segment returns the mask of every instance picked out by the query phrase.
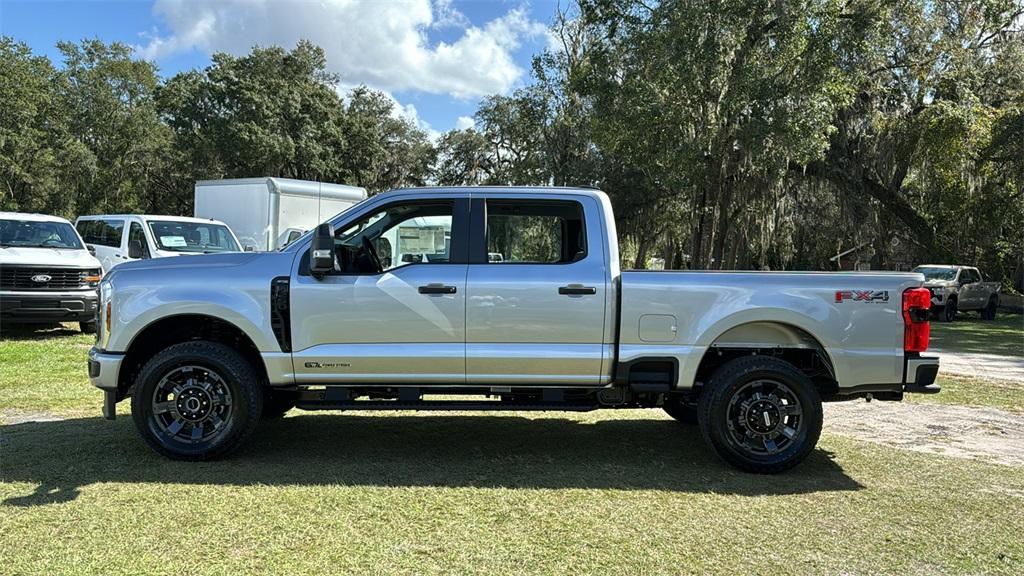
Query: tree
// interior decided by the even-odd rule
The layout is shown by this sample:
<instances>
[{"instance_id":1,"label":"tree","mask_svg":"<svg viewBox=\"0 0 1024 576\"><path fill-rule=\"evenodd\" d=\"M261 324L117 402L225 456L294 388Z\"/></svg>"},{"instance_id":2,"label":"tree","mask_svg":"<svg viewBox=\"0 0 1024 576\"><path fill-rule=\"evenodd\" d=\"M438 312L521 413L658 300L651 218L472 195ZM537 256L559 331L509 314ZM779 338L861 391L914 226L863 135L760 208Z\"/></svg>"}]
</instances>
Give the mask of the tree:
<instances>
[{"instance_id":1,"label":"tree","mask_svg":"<svg viewBox=\"0 0 1024 576\"><path fill-rule=\"evenodd\" d=\"M443 134L437 142L437 162L434 177L438 185L480 185L489 180L492 168L491 146L485 137L471 127L463 130L452 130Z\"/></svg>"},{"instance_id":2,"label":"tree","mask_svg":"<svg viewBox=\"0 0 1024 576\"><path fill-rule=\"evenodd\" d=\"M98 40L85 40L81 44L59 43L58 47L64 58L61 105L66 114L68 132L85 152L78 162L79 169L64 176L64 184L74 196L71 212L78 206L79 212L146 211L158 209L161 203L153 185L164 167L170 144L170 132L158 117L153 96L159 81L155 65L134 59L130 48L120 43L106 44Z\"/></svg>"},{"instance_id":3,"label":"tree","mask_svg":"<svg viewBox=\"0 0 1024 576\"><path fill-rule=\"evenodd\" d=\"M69 114L62 97L67 90L65 77L58 72L46 57L33 56L28 46L3 36L0 40L0 99L4 104L0 109L0 178L3 184L0 190L0 209L16 211L43 212L71 215L74 209L74 194L64 186L65 177L91 168L89 152L71 137L67 122Z\"/></svg>"}]
</instances>

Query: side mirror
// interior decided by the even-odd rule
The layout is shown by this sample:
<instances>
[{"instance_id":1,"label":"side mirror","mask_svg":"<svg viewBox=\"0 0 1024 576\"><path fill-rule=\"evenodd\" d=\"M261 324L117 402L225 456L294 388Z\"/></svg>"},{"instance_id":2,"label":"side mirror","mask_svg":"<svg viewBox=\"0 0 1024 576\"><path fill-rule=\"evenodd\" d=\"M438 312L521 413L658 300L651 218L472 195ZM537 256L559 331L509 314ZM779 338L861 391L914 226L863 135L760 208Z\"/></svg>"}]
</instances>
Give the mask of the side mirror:
<instances>
[{"instance_id":1,"label":"side mirror","mask_svg":"<svg viewBox=\"0 0 1024 576\"><path fill-rule=\"evenodd\" d=\"M90 244L86 244L86 248L89 253L93 256L95 257L96 255L96 248L94 245Z\"/></svg>"},{"instance_id":2,"label":"side mirror","mask_svg":"<svg viewBox=\"0 0 1024 576\"><path fill-rule=\"evenodd\" d=\"M244 247L244 252L253 252L255 251L255 247L250 245L248 245Z\"/></svg>"},{"instance_id":3,"label":"side mirror","mask_svg":"<svg viewBox=\"0 0 1024 576\"><path fill-rule=\"evenodd\" d=\"M137 239L129 240L128 247L128 254L129 258L136 259L140 259L145 258L141 241Z\"/></svg>"},{"instance_id":4,"label":"side mirror","mask_svg":"<svg viewBox=\"0 0 1024 576\"><path fill-rule=\"evenodd\" d=\"M329 223L324 223L317 226L312 238L310 253L310 271L315 277L320 278L325 274L334 270L334 227Z\"/></svg>"}]
</instances>

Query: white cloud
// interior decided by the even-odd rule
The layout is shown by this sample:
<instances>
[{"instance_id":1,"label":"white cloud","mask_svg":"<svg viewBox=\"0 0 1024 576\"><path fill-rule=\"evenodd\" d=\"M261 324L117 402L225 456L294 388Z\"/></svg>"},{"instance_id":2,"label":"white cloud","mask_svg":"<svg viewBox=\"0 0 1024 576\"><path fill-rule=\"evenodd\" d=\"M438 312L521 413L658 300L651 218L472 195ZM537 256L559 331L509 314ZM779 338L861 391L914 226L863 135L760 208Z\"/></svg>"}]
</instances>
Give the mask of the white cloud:
<instances>
[{"instance_id":1,"label":"white cloud","mask_svg":"<svg viewBox=\"0 0 1024 576\"><path fill-rule=\"evenodd\" d=\"M475 126L475 121L472 117L464 116L459 116L455 123L455 129L460 130L471 128Z\"/></svg>"},{"instance_id":2,"label":"white cloud","mask_svg":"<svg viewBox=\"0 0 1024 576\"><path fill-rule=\"evenodd\" d=\"M237 55L246 53L255 45L279 45L291 47L300 39L308 39L326 50L328 69L341 75L343 82L350 85L364 83L375 88L390 91L415 90L467 99L494 93L508 93L525 74L512 55L526 38L542 38L547 31L544 25L530 19L523 8L515 8L481 26L474 26L447 0L323 0L319 2L287 2L279 0L222 0L215 2L192 2L185 0L157 0L153 10L171 30L169 36L152 36L147 44L137 48L145 59L158 59L179 52L194 49L210 52L222 51ZM463 35L452 42L430 42L427 35L429 28L464 27Z\"/></svg>"}]
</instances>

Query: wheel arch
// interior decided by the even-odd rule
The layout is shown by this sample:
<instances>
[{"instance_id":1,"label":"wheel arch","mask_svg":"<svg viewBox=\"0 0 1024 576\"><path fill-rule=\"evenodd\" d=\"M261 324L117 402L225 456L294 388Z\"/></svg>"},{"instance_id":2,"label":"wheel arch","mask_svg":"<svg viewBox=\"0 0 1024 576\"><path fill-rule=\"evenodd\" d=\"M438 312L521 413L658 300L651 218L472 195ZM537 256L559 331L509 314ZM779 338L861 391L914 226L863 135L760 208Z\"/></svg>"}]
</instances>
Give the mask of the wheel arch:
<instances>
[{"instance_id":1,"label":"wheel arch","mask_svg":"<svg viewBox=\"0 0 1024 576\"><path fill-rule=\"evenodd\" d=\"M711 340L696 369L694 382L705 382L718 367L732 359L748 355L762 355L782 359L794 365L808 376L815 384L824 399L837 393L838 385L834 363L825 345L806 328L785 321L769 320L752 320L733 325L723 330Z\"/></svg>"},{"instance_id":2,"label":"wheel arch","mask_svg":"<svg viewBox=\"0 0 1024 576\"><path fill-rule=\"evenodd\" d=\"M169 346L179 343L194 340L204 340L222 343L232 347L242 354L252 366L264 385L268 382L268 374L266 365L256 345L246 332L234 324L221 318L204 314L184 313L160 318L149 323L134 335L126 350L119 374L118 383L118 397L123 398L128 395L142 366L156 353Z\"/></svg>"}]
</instances>

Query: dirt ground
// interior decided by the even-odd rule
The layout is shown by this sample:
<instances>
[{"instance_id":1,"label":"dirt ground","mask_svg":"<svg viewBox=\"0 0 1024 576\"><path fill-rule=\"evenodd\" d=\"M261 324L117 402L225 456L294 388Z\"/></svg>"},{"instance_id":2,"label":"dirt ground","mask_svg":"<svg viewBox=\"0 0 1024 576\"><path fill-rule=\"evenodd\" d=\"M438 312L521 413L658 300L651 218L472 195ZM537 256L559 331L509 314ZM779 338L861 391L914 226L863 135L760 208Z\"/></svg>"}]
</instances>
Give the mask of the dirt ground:
<instances>
[{"instance_id":1,"label":"dirt ground","mask_svg":"<svg viewBox=\"0 0 1024 576\"><path fill-rule=\"evenodd\" d=\"M852 401L825 405L825 431L902 449L965 458L973 458L1006 465L1024 467L1024 416L992 408L929 404L916 404L873 401Z\"/></svg>"}]
</instances>

